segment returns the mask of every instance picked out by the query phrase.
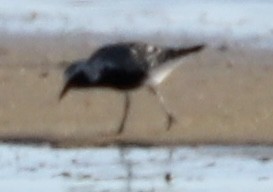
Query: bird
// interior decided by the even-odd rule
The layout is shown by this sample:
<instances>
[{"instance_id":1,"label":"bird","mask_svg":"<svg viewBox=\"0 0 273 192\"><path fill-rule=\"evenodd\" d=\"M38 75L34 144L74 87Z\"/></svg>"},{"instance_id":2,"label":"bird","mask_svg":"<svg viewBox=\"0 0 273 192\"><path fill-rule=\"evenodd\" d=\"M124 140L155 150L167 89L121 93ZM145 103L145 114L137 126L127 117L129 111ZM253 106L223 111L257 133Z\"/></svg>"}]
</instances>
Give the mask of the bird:
<instances>
[{"instance_id":1,"label":"bird","mask_svg":"<svg viewBox=\"0 0 273 192\"><path fill-rule=\"evenodd\" d=\"M69 90L73 89L99 87L103 88L108 88L120 91L124 94L124 105L122 118L117 130L117 134L123 133L131 104L130 91L145 85L151 93L157 97L160 105L166 116L166 129L169 130L176 119L170 110L166 107L164 99L156 87L182 62L171 62L174 60L200 51L206 46L203 44L199 44L189 47L184 47L180 48L174 47L162 47L142 42L122 42L120 43L107 44L97 49L89 58L76 60L72 62L64 71L64 85L61 91L60 90L59 100L62 100Z\"/></svg>"}]
</instances>

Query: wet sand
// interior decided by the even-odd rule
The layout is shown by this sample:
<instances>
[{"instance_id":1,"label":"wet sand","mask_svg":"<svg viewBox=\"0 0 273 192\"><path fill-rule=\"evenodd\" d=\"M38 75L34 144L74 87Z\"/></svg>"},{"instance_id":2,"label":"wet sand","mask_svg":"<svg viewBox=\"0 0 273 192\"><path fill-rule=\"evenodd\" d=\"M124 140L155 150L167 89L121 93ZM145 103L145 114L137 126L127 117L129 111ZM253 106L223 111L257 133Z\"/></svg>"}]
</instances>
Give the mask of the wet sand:
<instances>
[{"instance_id":1,"label":"wet sand","mask_svg":"<svg viewBox=\"0 0 273 192\"><path fill-rule=\"evenodd\" d=\"M144 88L132 92L132 105L124 134L117 137L116 133L123 111L123 93L106 89L102 90L98 89L76 91L71 91L64 100L58 102L58 95L63 83L62 74L67 61L87 56L103 42L98 41L86 40L84 36L75 36L70 40L65 36L25 37L27 36L13 37L7 34L0 39L0 139L7 141L17 141L50 142L57 145L93 145L126 144L158 145L165 144L206 144L210 143L223 144L272 144L273 138L273 92L272 88L273 78L273 56L270 50L255 49L239 46L209 47L201 53L186 60L159 88L165 99L167 105L175 114L177 121L169 132L165 130L166 119L158 103L157 99Z\"/></svg>"}]
</instances>

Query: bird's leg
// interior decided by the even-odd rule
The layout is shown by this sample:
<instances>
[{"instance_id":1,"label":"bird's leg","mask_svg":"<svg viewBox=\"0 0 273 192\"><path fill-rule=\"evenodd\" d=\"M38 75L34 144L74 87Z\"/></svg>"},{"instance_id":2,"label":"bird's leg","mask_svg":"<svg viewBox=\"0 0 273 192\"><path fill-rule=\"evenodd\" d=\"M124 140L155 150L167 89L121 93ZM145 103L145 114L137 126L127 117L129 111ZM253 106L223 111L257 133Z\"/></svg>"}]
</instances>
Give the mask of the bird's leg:
<instances>
[{"instance_id":1,"label":"bird's leg","mask_svg":"<svg viewBox=\"0 0 273 192\"><path fill-rule=\"evenodd\" d=\"M120 134L122 133L125 127L125 123L126 123L128 117L128 113L130 106L130 96L128 92L125 93L124 106L124 110L122 118L120 124L119 128L117 133Z\"/></svg>"},{"instance_id":2,"label":"bird's leg","mask_svg":"<svg viewBox=\"0 0 273 192\"><path fill-rule=\"evenodd\" d=\"M163 97L158 91L155 87L150 85L151 86L148 86L150 92L158 98L159 100L160 105L165 114L166 114L167 118L167 125L166 129L168 130L170 129L172 125L176 120L172 113L172 112L169 111L165 104L164 98Z\"/></svg>"}]
</instances>

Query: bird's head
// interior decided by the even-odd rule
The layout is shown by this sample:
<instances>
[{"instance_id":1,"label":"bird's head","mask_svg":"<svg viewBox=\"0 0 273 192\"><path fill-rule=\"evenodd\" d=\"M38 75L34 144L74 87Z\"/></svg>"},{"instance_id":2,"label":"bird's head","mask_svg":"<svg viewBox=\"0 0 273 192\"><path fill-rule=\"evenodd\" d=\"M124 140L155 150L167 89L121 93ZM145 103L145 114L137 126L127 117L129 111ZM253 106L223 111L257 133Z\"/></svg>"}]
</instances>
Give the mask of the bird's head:
<instances>
[{"instance_id":1,"label":"bird's head","mask_svg":"<svg viewBox=\"0 0 273 192\"><path fill-rule=\"evenodd\" d=\"M88 60L77 60L79 61L72 62L70 66L68 66L64 73L64 84L63 88L60 93L59 97L60 101L67 93L70 89L76 88L80 88L92 86L96 80L98 75L96 75L95 71L92 71L91 67L90 69L90 65L87 65Z\"/></svg>"}]
</instances>

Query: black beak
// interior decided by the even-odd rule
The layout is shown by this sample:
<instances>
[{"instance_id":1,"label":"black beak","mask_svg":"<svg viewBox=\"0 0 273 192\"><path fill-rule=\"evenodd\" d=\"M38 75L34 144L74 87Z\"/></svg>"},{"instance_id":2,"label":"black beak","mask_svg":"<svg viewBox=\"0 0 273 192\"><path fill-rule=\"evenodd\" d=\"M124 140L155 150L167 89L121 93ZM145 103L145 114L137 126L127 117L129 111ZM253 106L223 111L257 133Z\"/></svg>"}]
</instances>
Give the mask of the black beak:
<instances>
[{"instance_id":1,"label":"black beak","mask_svg":"<svg viewBox=\"0 0 273 192\"><path fill-rule=\"evenodd\" d=\"M86 60L81 60L74 62L69 66L66 69L64 73L64 86L59 95L59 101L63 99L63 98L71 88L74 88L81 87L82 82L86 81L86 77L84 75L83 71L85 70Z\"/></svg>"},{"instance_id":2,"label":"black beak","mask_svg":"<svg viewBox=\"0 0 273 192\"><path fill-rule=\"evenodd\" d=\"M61 92L60 93L59 97L59 101L66 95L69 90L71 86L69 82L70 81L66 82L66 83Z\"/></svg>"}]
</instances>

